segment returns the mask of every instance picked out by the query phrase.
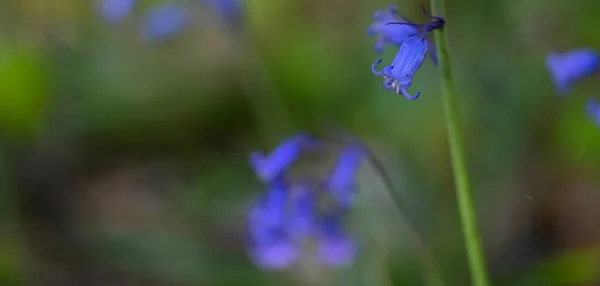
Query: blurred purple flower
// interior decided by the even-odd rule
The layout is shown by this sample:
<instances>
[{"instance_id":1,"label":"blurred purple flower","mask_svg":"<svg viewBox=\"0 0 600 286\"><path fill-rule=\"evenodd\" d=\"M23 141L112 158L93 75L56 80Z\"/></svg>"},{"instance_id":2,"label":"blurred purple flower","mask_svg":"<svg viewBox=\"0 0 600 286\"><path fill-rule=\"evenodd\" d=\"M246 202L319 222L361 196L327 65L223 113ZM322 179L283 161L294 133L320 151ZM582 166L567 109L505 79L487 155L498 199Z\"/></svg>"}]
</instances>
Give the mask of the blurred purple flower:
<instances>
[{"instance_id":1,"label":"blurred purple flower","mask_svg":"<svg viewBox=\"0 0 600 286\"><path fill-rule=\"evenodd\" d=\"M101 0L100 3L100 8L99 6L101 16L105 21L112 24L120 22L130 15L137 1L135 0Z\"/></svg>"},{"instance_id":2,"label":"blurred purple flower","mask_svg":"<svg viewBox=\"0 0 600 286\"><path fill-rule=\"evenodd\" d=\"M342 151L338 160L329 179L327 189L337 200L340 205L344 207L348 207L352 205L354 200L355 178L362 164L363 160L366 156L363 147L357 144L353 144L348 146Z\"/></svg>"},{"instance_id":3,"label":"blurred purple flower","mask_svg":"<svg viewBox=\"0 0 600 286\"><path fill-rule=\"evenodd\" d=\"M291 266L297 259L299 255L299 250L297 246L290 236L287 222L286 206L288 199L288 191L287 187L283 181L273 182L266 193L254 207L250 212L248 225L251 244L251 256L254 262L263 269L282 269Z\"/></svg>"},{"instance_id":4,"label":"blurred purple flower","mask_svg":"<svg viewBox=\"0 0 600 286\"><path fill-rule=\"evenodd\" d=\"M387 90L394 91L399 94L402 93L408 99L413 100L419 98L420 92L413 96L407 90L411 85L413 77L423 62L427 52L427 47L428 43L422 38L426 35L424 34L421 35L408 38L402 45L396 57L390 66L386 66L380 71L376 69L377 65L382 62L381 58L372 65L372 70L375 75L385 77L383 84Z\"/></svg>"},{"instance_id":5,"label":"blurred purple flower","mask_svg":"<svg viewBox=\"0 0 600 286\"><path fill-rule=\"evenodd\" d=\"M598 98L592 98L588 100L587 105L587 111L589 115L599 127L600 125L600 102L596 99Z\"/></svg>"},{"instance_id":6,"label":"blurred purple flower","mask_svg":"<svg viewBox=\"0 0 600 286\"><path fill-rule=\"evenodd\" d=\"M325 264L331 266L342 266L351 263L356 255L355 243L344 231L342 223L343 215L352 204L355 185L355 177L366 154L362 146L355 144L345 147L340 154L338 161L328 178L324 182L321 176L315 175L304 177L299 181L290 181L288 172L294 162L300 158L304 151L322 151L318 148L326 145L307 134L302 133L283 142L267 158L256 151L251 156L250 162L259 176L267 185L268 191L251 210L248 224L251 243L250 250L253 261L260 267L266 269L283 269L289 267L299 258L301 245L308 236L315 236L319 241L319 258ZM331 196L337 198L331 202Z\"/></svg>"},{"instance_id":7,"label":"blurred purple flower","mask_svg":"<svg viewBox=\"0 0 600 286\"><path fill-rule=\"evenodd\" d=\"M325 264L330 266L337 267L345 266L351 264L355 259L357 252L357 248L356 244L352 238L346 234L342 226L342 222L340 218L336 216L329 216L323 220L321 227L321 231L318 239L319 243L318 250L318 256L320 261Z\"/></svg>"},{"instance_id":8,"label":"blurred purple flower","mask_svg":"<svg viewBox=\"0 0 600 286\"><path fill-rule=\"evenodd\" d=\"M572 83L599 71L600 69L600 55L595 50L589 49L576 49L562 54L553 52L548 55L546 61L546 65L550 73L558 91L558 92L563 94L570 91Z\"/></svg>"},{"instance_id":9,"label":"blurred purple flower","mask_svg":"<svg viewBox=\"0 0 600 286\"><path fill-rule=\"evenodd\" d=\"M293 214L289 223L290 235L297 241L301 241L312 234L315 222L316 202L315 191L306 186L300 186L294 192L295 197L292 200L292 204L290 212Z\"/></svg>"},{"instance_id":10,"label":"blurred purple flower","mask_svg":"<svg viewBox=\"0 0 600 286\"><path fill-rule=\"evenodd\" d=\"M186 7L180 4L172 3L164 3L151 8L147 13L143 22L142 31L147 38L153 41L157 41L164 40L169 38L190 24L191 20Z\"/></svg>"},{"instance_id":11,"label":"blurred purple flower","mask_svg":"<svg viewBox=\"0 0 600 286\"><path fill-rule=\"evenodd\" d=\"M306 134L298 134L288 139L282 143L267 156L266 156L260 152L253 152L250 156L250 163L259 178L264 182L268 182L276 178L280 174L288 170L301 155L303 150L307 148L313 148L316 141L310 136Z\"/></svg>"},{"instance_id":12,"label":"blurred purple flower","mask_svg":"<svg viewBox=\"0 0 600 286\"><path fill-rule=\"evenodd\" d=\"M386 23L393 22L410 22L399 15L397 6L394 5L389 7L385 10L375 12L374 17L373 15L374 23L368 28L368 34L376 37L375 50L379 53L383 52L386 45L391 44L399 47L408 38L419 34L419 30L413 26L405 25L386 25Z\"/></svg>"}]
</instances>

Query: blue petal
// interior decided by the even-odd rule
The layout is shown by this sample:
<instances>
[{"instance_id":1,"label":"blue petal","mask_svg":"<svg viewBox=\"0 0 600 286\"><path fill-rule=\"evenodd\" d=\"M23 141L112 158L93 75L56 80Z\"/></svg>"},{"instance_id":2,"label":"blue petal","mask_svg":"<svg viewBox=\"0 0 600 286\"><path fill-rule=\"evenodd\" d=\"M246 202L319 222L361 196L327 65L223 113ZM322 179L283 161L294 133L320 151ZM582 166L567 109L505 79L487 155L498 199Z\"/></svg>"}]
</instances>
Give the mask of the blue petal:
<instances>
[{"instance_id":1,"label":"blue petal","mask_svg":"<svg viewBox=\"0 0 600 286\"><path fill-rule=\"evenodd\" d=\"M417 99L420 95L420 91L419 90L415 96L411 95L407 90L406 86L402 86L401 89L402 93L407 99L412 100L413 100Z\"/></svg>"},{"instance_id":2,"label":"blue petal","mask_svg":"<svg viewBox=\"0 0 600 286\"><path fill-rule=\"evenodd\" d=\"M353 200L353 192L355 188L355 178L362 164L365 154L365 153L361 146L355 145L350 145L344 149L341 153L337 163L329 179L328 190L337 198L341 205L346 206L350 205Z\"/></svg>"},{"instance_id":3,"label":"blue petal","mask_svg":"<svg viewBox=\"0 0 600 286\"><path fill-rule=\"evenodd\" d=\"M323 223L321 236L319 237L318 254L319 260L323 263L329 266L340 267L349 265L355 260L357 253L357 246L354 240L343 231L341 223L337 217L329 217Z\"/></svg>"},{"instance_id":4,"label":"blue petal","mask_svg":"<svg viewBox=\"0 0 600 286\"><path fill-rule=\"evenodd\" d=\"M256 245L250 250L252 261L261 268L267 270L282 270L290 267L299 259L299 250L297 246L290 241L283 240L276 243L265 245Z\"/></svg>"},{"instance_id":5,"label":"blue petal","mask_svg":"<svg viewBox=\"0 0 600 286\"><path fill-rule=\"evenodd\" d=\"M562 54L556 53L550 53L546 60L546 65L550 73L558 91L563 94L569 92L572 83L599 71L600 69L600 55L595 51L591 49L577 49Z\"/></svg>"},{"instance_id":6,"label":"blue petal","mask_svg":"<svg viewBox=\"0 0 600 286\"><path fill-rule=\"evenodd\" d=\"M184 5L173 3L166 3L164 4L158 5L152 8L146 15L143 26L143 33L148 39L156 41L157 40L164 40L171 37L190 24L190 16Z\"/></svg>"},{"instance_id":7,"label":"blue petal","mask_svg":"<svg viewBox=\"0 0 600 286\"><path fill-rule=\"evenodd\" d=\"M374 20L373 24L367 30L368 34L377 38L375 46L375 50L379 53L383 51L384 46L388 44L399 46L408 38L418 34L418 29L409 25L385 25L390 22L403 22L410 23L398 14L398 10L396 6L390 6L389 8L383 11L379 11L375 13L373 18Z\"/></svg>"},{"instance_id":8,"label":"blue petal","mask_svg":"<svg viewBox=\"0 0 600 286\"><path fill-rule=\"evenodd\" d=\"M289 169L296 161L300 156L302 151L305 147L309 149L314 147L316 141L310 136L306 134L299 134L283 142L274 150L271 153L268 157L263 156L261 153L255 152L251 154L250 158L251 164L258 177L265 182L270 182L278 176Z\"/></svg>"},{"instance_id":9,"label":"blue petal","mask_svg":"<svg viewBox=\"0 0 600 286\"><path fill-rule=\"evenodd\" d=\"M402 86L409 86L415 73L419 69L423 62L427 52L427 42L420 37L415 36L407 39L402 45L396 57L390 66L394 67L393 72L393 76Z\"/></svg>"}]
</instances>

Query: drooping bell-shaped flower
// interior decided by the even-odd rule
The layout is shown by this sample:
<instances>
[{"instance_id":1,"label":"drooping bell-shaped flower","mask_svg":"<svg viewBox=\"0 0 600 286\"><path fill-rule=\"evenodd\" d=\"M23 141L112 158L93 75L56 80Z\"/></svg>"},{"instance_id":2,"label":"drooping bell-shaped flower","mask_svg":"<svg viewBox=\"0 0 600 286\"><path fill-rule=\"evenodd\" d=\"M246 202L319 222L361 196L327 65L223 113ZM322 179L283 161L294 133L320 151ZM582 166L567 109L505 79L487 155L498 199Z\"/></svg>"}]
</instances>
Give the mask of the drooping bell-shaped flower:
<instances>
[{"instance_id":1,"label":"drooping bell-shaped flower","mask_svg":"<svg viewBox=\"0 0 600 286\"><path fill-rule=\"evenodd\" d=\"M143 36L152 41L160 41L168 39L187 27L191 22L189 11L183 4L167 2L169 3L160 4L153 7L146 14L141 27Z\"/></svg>"},{"instance_id":2,"label":"drooping bell-shaped flower","mask_svg":"<svg viewBox=\"0 0 600 286\"><path fill-rule=\"evenodd\" d=\"M282 173L288 170L301 155L303 150L307 149L314 148L316 141L309 134L301 133L290 138L284 141L267 156L266 156L260 152L253 152L250 156L250 163L258 177L264 182L268 182L272 180Z\"/></svg>"},{"instance_id":3,"label":"drooping bell-shaped flower","mask_svg":"<svg viewBox=\"0 0 600 286\"><path fill-rule=\"evenodd\" d=\"M264 269L283 269L288 267L295 263L299 256L299 250L297 245L290 235L288 227L287 203L289 195L287 185L282 181L273 182L266 193L252 209L249 215L249 220L248 224L250 243L250 255L253 261L260 267Z\"/></svg>"},{"instance_id":4,"label":"drooping bell-shaped flower","mask_svg":"<svg viewBox=\"0 0 600 286\"><path fill-rule=\"evenodd\" d=\"M419 34L419 30L413 26L405 25L386 25L387 23L394 22L409 22L399 15L397 6L394 5L387 8L386 10L378 11L374 14L373 18L374 22L368 29L368 34L376 37L375 50L379 53L383 52L385 46L390 44L399 47L408 38Z\"/></svg>"},{"instance_id":5,"label":"drooping bell-shaped flower","mask_svg":"<svg viewBox=\"0 0 600 286\"><path fill-rule=\"evenodd\" d=\"M558 91L558 92L563 94L570 91L572 83L599 71L600 71L600 54L592 49L578 49L563 53L559 53L553 52L548 55L546 61L546 65L550 73Z\"/></svg>"},{"instance_id":6,"label":"drooping bell-shaped flower","mask_svg":"<svg viewBox=\"0 0 600 286\"><path fill-rule=\"evenodd\" d=\"M414 76L424 61L428 47L428 43L423 38L425 34L408 38L402 45L394 60L390 65L386 66L381 70L377 70L376 66L383 61L380 59L372 65L372 70L375 75L385 77L383 84L386 89L393 91L399 94L401 93L408 99L413 100L418 98L420 94L420 90L414 96L409 93L408 89L411 85Z\"/></svg>"},{"instance_id":7,"label":"drooping bell-shaped flower","mask_svg":"<svg viewBox=\"0 0 600 286\"><path fill-rule=\"evenodd\" d=\"M267 186L267 191L263 198L253 207L249 215L250 255L255 264L264 269L284 269L294 264L301 255L303 242L310 237L315 238L318 244L318 256L320 261L327 266L343 266L351 263L356 255L356 243L345 231L342 220L353 205L353 196L356 188L355 178L366 153L365 147L356 143L344 147L340 153L336 165L324 174L319 170L314 173L290 175L292 166L304 155L320 154L324 151L332 150L329 145L305 133L301 133L286 140L267 156L255 151L250 157L250 162L258 176ZM310 160L320 160L311 155Z\"/></svg>"},{"instance_id":8,"label":"drooping bell-shaped flower","mask_svg":"<svg viewBox=\"0 0 600 286\"><path fill-rule=\"evenodd\" d=\"M356 186L355 185L356 176L366 156L365 151L361 145L353 144L344 148L340 154L337 162L333 169L328 181L327 190L329 191L342 207L349 207L353 204Z\"/></svg>"},{"instance_id":9,"label":"drooping bell-shaped flower","mask_svg":"<svg viewBox=\"0 0 600 286\"><path fill-rule=\"evenodd\" d=\"M354 260L357 254L357 247L356 243L345 231L340 217L336 215L329 215L323 219L320 228L320 232L317 239L318 243L318 257L320 262L328 266L339 267L351 264Z\"/></svg>"},{"instance_id":10,"label":"drooping bell-shaped flower","mask_svg":"<svg viewBox=\"0 0 600 286\"><path fill-rule=\"evenodd\" d=\"M396 47L400 47L406 39L420 34L421 30L428 33L434 29L439 29L443 27L445 23L444 19L440 17L435 17L428 14L423 6L421 6L424 14L434 20L431 22L423 25L415 24L401 16L398 12L397 6L393 5L384 10L378 11L374 14L374 22L368 29L368 34L376 37L375 50L379 53L383 52L386 45L391 45ZM434 64L437 65L437 52L433 43L425 38L425 39L431 47L428 52Z\"/></svg>"}]
</instances>

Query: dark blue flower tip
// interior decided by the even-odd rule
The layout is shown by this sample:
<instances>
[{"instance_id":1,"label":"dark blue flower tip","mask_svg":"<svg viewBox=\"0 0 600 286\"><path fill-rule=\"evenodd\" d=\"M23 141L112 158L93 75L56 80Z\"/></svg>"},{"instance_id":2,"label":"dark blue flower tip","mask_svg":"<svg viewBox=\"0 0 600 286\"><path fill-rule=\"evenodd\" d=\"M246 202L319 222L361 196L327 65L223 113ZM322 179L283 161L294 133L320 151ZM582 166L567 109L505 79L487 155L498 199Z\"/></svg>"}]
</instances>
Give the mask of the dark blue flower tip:
<instances>
[{"instance_id":1,"label":"dark blue flower tip","mask_svg":"<svg viewBox=\"0 0 600 286\"><path fill-rule=\"evenodd\" d=\"M587 112L588 114L593 120L596 125L600 126L600 102L596 99L598 98L590 98L587 103Z\"/></svg>"},{"instance_id":2,"label":"dark blue flower tip","mask_svg":"<svg viewBox=\"0 0 600 286\"><path fill-rule=\"evenodd\" d=\"M166 3L155 6L148 11L143 22L142 31L143 35L148 39L152 41L158 41L167 40L188 26L191 22L191 18L185 6L177 3Z\"/></svg>"},{"instance_id":3,"label":"dark blue flower tip","mask_svg":"<svg viewBox=\"0 0 600 286\"><path fill-rule=\"evenodd\" d=\"M385 25L390 22L409 22L398 14L398 8L395 6L390 6L385 10L376 12L373 17L374 21L372 25L368 29L368 34L376 37L375 49L379 54L383 51L386 45L391 44L399 47L407 38L417 35L420 32L415 27L402 25Z\"/></svg>"},{"instance_id":4,"label":"dark blue flower tip","mask_svg":"<svg viewBox=\"0 0 600 286\"><path fill-rule=\"evenodd\" d=\"M432 16L425 10L424 6L421 6L422 10L425 15L433 20L432 22L425 24L416 24L405 21L401 21L389 22L385 24L388 25L401 25L410 26L421 29L425 32L430 32L436 29L440 29L444 28L445 24L445 20L441 17Z\"/></svg>"},{"instance_id":5,"label":"dark blue flower tip","mask_svg":"<svg viewBox=\"0 0 600 286\"><path fill-rule=\"evenodd\" d=\"M355 260L358 250L356 243L350 236L346 234L343 228L341 220L336 216L325 217L321 226L321 232L318 241L318 258L323 264L334 267L341 267L349 265Z\"/></svg>"},{"instance_id":6,"label":"dark blue flower tip","mask_svg":"<svg viewBox=\"0 0 600 286\"><path fill-rule=\"evenodd\" d=\"M135 0L101 0L99 9L102 18L108 23L113 24L123 21L126 17L130 15L134 8L137 1Z\"/></svg>"},{"instance_id":7,"label":"dark blue flower tip","mask_svg":"<svg viewBox=\"0 0 600 286\"><path fill-rule=\"evenodd\" d=\"M364 147L357 144L352 144L343 149L331 174L328 181L327 189L337 200L342 207L348 207L352 205L354 201L355 182L358 172L361 167L364 160L367 156L366 150L364 150Z\"/></svg>"},{"instance_id":8,"label":"dark blue flower tip","mask_svg":"<svg viewBox=\"0 0 600 286\"><path fill-rule=\"evenodd\" d=\"M377 65L383 61L381 59L375 62L372 66L372 70L375 75L384 77L385 79L383 84L386 89L393 90L398 94L402 93L408 100L416 100L420 95L420 91L415 95L410 94L407 89L411 86L413 77L424 61L428 47L427 41L423 39L424 35L409 37L402 45L396 57L391 65L385 67L381 70L377 70Z\"/></svg>"},{"instance_id":9,"label":"dark blue flower tip","mask_svg":"<svg viewBox=\"0 0 600 286\"><path fill-rule=\"evenodd\" d=\"M600 69L600 57L599 53L592 49L577 49L562 54L553 52L548 55L546 61L546 65L549 71L559 93L564 94L569 92L574 82L598 72Z\"/></svg>"},{"instance_id":10,"label":"dark blue flower tip","mask_svg":"<svg viewBox=\"0 0 600 286\"><path fill-rule=\"evenodd\" d=\"M270 182L278 176L288 170L297 160L301 155L303 150L315 149L317 142L312 136L304 133L292 137L283 142L267 156L266 156L259 152L255 152L250 155L250 163L258 177L264 182Z\"/></svg>"}]
</instances>

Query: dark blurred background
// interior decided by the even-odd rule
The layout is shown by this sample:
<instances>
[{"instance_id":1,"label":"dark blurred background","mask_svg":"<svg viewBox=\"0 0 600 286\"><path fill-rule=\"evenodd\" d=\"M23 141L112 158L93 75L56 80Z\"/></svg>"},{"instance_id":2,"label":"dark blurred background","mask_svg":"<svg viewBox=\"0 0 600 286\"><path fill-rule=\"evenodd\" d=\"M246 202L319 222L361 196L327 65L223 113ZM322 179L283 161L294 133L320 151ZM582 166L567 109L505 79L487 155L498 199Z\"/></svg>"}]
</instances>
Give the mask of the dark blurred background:
<instances>
[{"instance_id":1,"label":"dark blurred background","mask_svg":"<svg viewBox=\"0 0 600 286\"><path fill-rule=\"evenodd\" d=\"M241 0L241 15L225 15L203 1L171 1L187 6L188 25L167 39L151 40L144 34L145 11L165 1L140 1L131 14L114 24L102 17L97 0L2 0L0 10L0 285L423 285L416 253L404 232L398 212L389 201L389 191L400 192L411 218L441 267L446 285L469 285L469 276L457 211L440 96L440 78L434 65L428 59L416 76L411 89L423 91L419 100L409 101L382 88L381 79L371 74L370 65L382 56L389 63L397 52L389 46L383 55L377 55L366 32L375 11L397 3L402 14L417 22L427 22L419 7L426 1L292 0ZM598 75L579 84L568 97L558 97L544 64L546 53L586 46L600 49L600 1L588 0L511 0L497 1L447 0L447 29L477 210L494 285L600 285L600 127L585 115L585 100L599 93ZM287 137L302 130L324 134L334 125L362 138L384 162L397 188L385 190L377 174L366 168L360 177L360 199L352 229L366 241L355 265L342 269L323 269L306 260L283 272L266 272L254 266L247 256L245 226L248 207L264 189L247 164L251 150L270 150Z\"/></svg>"}]
</instances>

